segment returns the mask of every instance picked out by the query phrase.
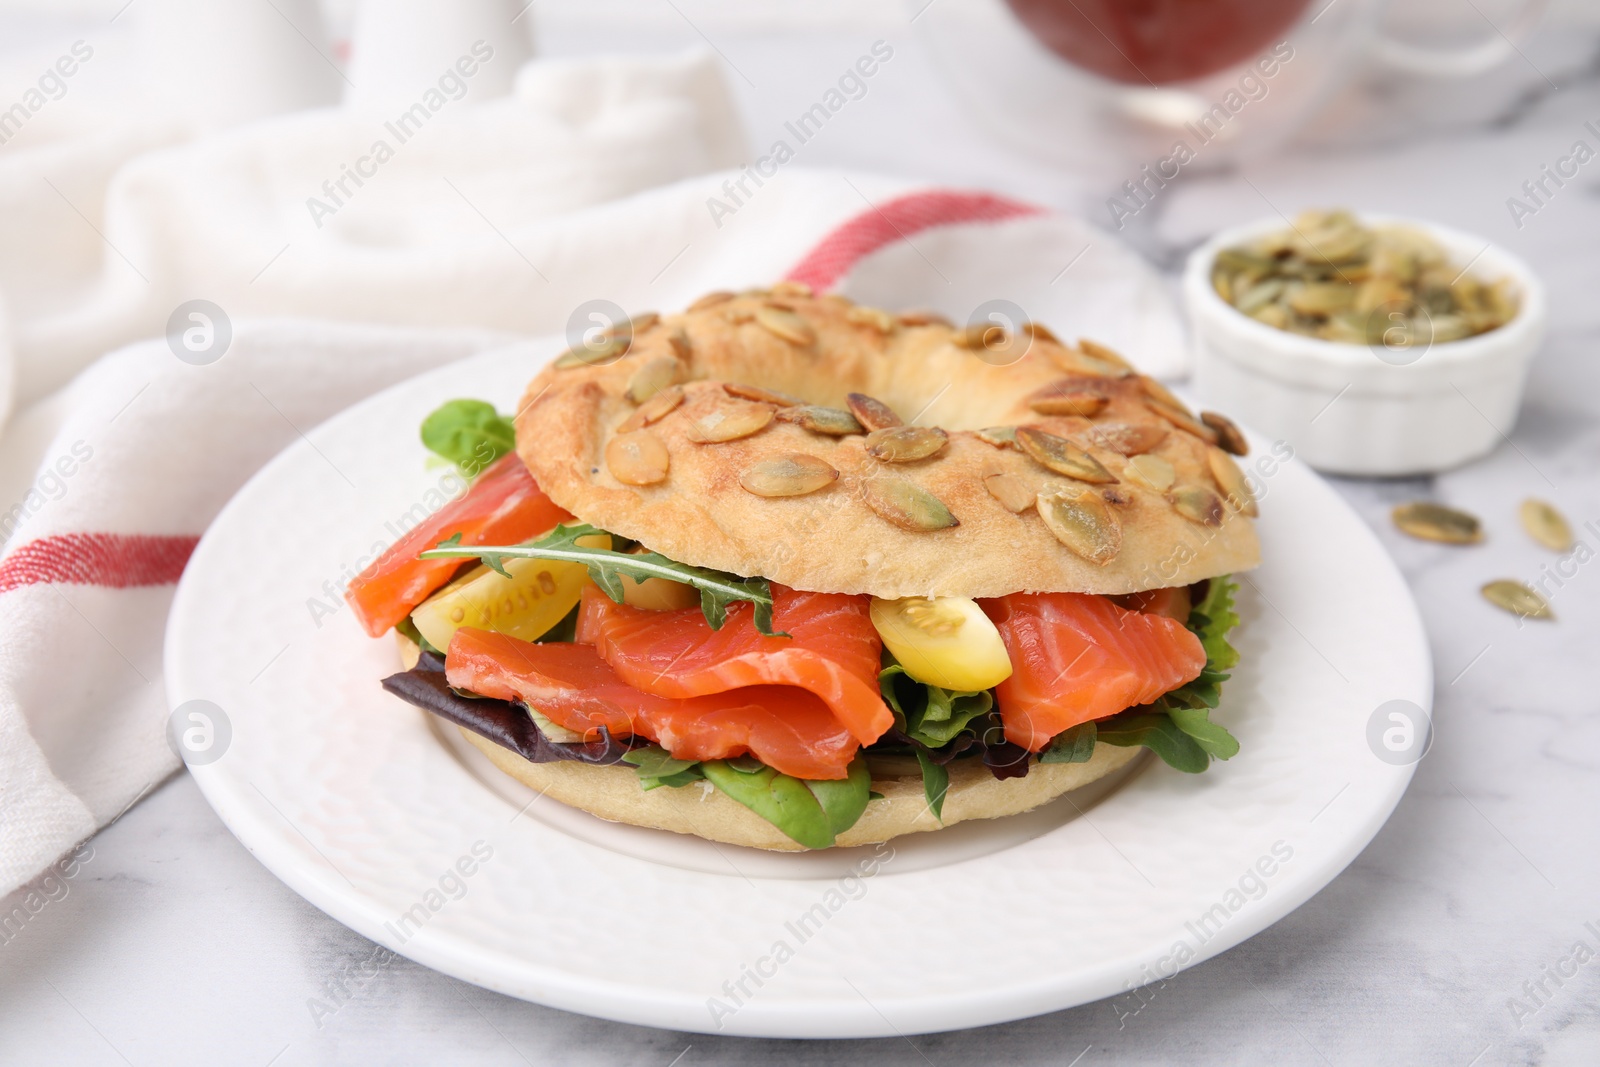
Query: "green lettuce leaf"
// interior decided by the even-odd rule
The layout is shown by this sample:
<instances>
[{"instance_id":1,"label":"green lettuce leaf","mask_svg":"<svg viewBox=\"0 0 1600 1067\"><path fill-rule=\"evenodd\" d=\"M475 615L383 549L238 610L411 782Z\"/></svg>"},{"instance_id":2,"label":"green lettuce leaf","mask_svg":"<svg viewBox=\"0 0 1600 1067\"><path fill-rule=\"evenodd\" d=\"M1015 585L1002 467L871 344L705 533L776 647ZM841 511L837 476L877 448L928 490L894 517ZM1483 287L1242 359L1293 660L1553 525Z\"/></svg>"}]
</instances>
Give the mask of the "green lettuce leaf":
<instances>
[{"instance_id":1,"label":"green lettuce leaf","mask_svg":"<svg viewBox=\"0 0 1600 1067\"><path fill-rule=\"evenodd\" d=\"M930 748L943 747L969 728L974 720L988 715L995 705L992 691L969 692L951 691L917 681L885 650L879 678L880 691L896 717L897 726L914 740Z\"/></svg>"},{"instance_id":2,"label":"green lettuce leaf","mask_svg":"<svg viewBox=\"0 0 1600 1067\"><path fill-rule=\"evenodd\" d=\"M806 848L817 849L831 847L836 835L832 822L817 798L804 782L757 763L754 769L746 770L744 760L717 760L701 763L702 771L715 788L765 819L790 838Z\"/></svg>"},{"instance_id":3,"label":"green lettuce leaf","mask_svg":"<svg viewBox=\"0 0 1600 1067\"><path fill-rule=\"evenodd\" d=\"M513 424L490 404L480 400L456 399L447 402L428 415L421 425L420 434L422 442L429 450L453 463L469 477L474 476L498 459L513 450L515 444Z\"/></svg>"},{"instance_id":4,"label":"green lettuce leaf","mask_svg":"<svg viewBox=\"0 0 1600 1067\"><path fill-rule=\"evenodd\" d=\"M1227 635L1241 620L1234 610L1234 599L1239 587L1228 575L1210 579L1206 596L1191 611L1187 625L1199 637L1208 657L1208 668L1217 671L1230 671L1239 661L1239 653L1226 640Z\"/></svg>"},{"instance_id":5,"label":"green lettuce leaf","mask_svg":"<svg viewBox=\"0 0 1600 1067\"><path fill-rule=\"evenodd\" d=\"M797 843L812 849L831 847L837 836L856 824L871 798L870 773L865 758L858 756L850 766L845 780L801 780L781 773L750 756L699 763L698 770L721 792L755 812Z\"/></svg>"},{"instance_id":6,"label":"green lettuce leaf","mask_svg":"<svg viewBox=\"0 0 1600 1067\"><path fill-rule=\"evenodd\" d=\"M801 780L816 799L828 821L830 829L834 835L842 833L854 825L862 815L870 799L870 772L865 758L859 755L850 764L847 778L843 780Z\"/></svg>"}]
</instances>

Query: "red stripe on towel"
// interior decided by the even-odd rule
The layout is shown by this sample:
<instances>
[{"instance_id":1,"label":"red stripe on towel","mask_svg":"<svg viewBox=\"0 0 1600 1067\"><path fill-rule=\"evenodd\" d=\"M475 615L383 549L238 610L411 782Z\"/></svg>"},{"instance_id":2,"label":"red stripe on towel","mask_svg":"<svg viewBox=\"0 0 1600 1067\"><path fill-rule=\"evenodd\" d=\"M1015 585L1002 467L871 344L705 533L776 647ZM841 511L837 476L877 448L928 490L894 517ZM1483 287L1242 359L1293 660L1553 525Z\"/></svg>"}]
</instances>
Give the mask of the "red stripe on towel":
<instances>
[{"instance_id":1,"label":"red stripe on towel","mask_svg":"<svg viewBox=\"0 0 1600 1067\"><path fill-rule=\"evenodd\" d=\"M999 221L1046 213L1043 208L992 194L943 190L931 190L905 195L863 212L832 230L786 274L786 280L803 282L819 292L829 289L863 258L887 245L929 228L962 223Z\"/></svg>"},{"instance_id":2,"label":"red stripe on towel","mask_svg":"<svg viewBox=\"0 0 1600 1067\"><path fill-rule=\"evenodd\" d=\"M173 536L76 533L46 537L24 544L0 562L0 593L24 586L43 583L81 584L120 588L176 583L200 538L188 535Z\"/></svg>"}]
</instances>

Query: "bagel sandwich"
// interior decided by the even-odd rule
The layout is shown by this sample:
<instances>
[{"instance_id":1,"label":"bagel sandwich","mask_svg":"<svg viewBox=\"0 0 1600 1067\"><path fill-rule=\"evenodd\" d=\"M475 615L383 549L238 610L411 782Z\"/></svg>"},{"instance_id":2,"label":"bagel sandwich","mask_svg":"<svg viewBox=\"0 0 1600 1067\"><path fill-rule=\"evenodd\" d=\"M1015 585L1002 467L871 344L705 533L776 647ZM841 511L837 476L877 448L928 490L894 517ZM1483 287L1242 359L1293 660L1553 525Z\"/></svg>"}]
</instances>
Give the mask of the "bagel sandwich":
<instances>
[{"instance_id":1,"label":"bagel sandwich","mask_svg":"<svg viewBox=\"0 0 1600 1067\"><path fill-rule=\"evenodd\" d=\"M767 290L708 294L677 315L642 314L557 357L531 381L513 420L480 401L450 400L422 424L423 443L458 466L471 486L418 525L351 583L346 597L371 636L397 632L404 670L383 681L387 690L455 725L497 768L548 797L610 820L776 851L850 846L1028 810L1125 767L1145 749L1191 774L1238 753L1238 742L1210 716L1238 656L1232 646L1234 574L1259 564L1255 496L1235 459L1249 447L1226 417L1190 408L1108 348L1089 341L1067 344L1041 325L959 327L931 314L894 314L783 282Z\"/></svg>"}]
</instances>

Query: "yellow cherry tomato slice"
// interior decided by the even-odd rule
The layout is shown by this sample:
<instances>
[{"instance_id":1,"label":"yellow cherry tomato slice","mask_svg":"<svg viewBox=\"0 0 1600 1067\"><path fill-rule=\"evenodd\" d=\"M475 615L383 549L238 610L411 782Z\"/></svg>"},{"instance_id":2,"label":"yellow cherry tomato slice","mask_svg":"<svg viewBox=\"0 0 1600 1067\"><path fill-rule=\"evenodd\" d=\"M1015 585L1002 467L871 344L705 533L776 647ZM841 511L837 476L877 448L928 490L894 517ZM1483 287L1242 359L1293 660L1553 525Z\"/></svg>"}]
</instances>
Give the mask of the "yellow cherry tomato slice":
<instances>
[{"instance_id":1,"label":"yellow cherry tomato slice","mask_svg":"<svg viewBox=\"0 0 1600 1067\"><path fill-rule=\"evenodd\" d=\"M998 630L973 599L954 597L923 598L915 597L894 600L873 599L869 615L885 645L913 679L950 690L972 692L989 689L1010 676L1013 668Z\"/></svg>"},{"instance_id":2,"label":"yellow cherry tomato slice","mask_svg":"<svg viewBox=\"0 0 1600 1067\"><path fill-rule=\"evenodd\" d=\"M436 648L445 650L457 628L468 627L498 632L531 641L545 634L568 614L577 603L588 578L586 566L575 562L508 558L502 561L511 575L509 579L486 566L479 566L440 590L412 612L411 617L419 632ZM609 547L609 536L600 547Z\"/></svg>"},{"instance_id":3,"label":"yellow cherry tomato slice","mask_svg":"<svg viewBox=\"0 0 1600 1067\"><path fill-rule=\"evenodd\" d=\"M679 610L700 605L701 599L698 590L693 586L660 578L648 578L640 581L625 575L618 575L624 591L624 602L630 606L646 610L661 611ZM646 550L640 547L633 549L635 555Z\"/></svg>"}]
</instances>

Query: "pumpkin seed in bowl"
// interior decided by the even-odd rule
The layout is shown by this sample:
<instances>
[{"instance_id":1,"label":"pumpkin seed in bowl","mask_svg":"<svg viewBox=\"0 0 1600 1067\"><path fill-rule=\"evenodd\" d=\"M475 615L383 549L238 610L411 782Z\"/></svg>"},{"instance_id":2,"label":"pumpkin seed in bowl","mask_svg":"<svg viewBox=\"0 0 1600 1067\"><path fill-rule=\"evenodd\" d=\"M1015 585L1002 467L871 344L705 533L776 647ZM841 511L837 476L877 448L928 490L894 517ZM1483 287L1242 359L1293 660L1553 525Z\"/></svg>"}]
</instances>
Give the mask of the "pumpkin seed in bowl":
<instances>
[{"instance_id":1,"label":"pumpkin seed in bowl","mask_svg":"<svg viewBox=\"0 0 1600 1067\"><path fill-rule=\"evenodd\" d=\"M1434 238L1416 228L1398 225L1365 226L1346 210L1311 210L1299 214L1289 228L1217 253L1210 278L1217 293L1240 312L1277 329L1330 341L1364 345L1396 342L1406 346L1451 341L1492 331L1515 317L1518 307L1510 277L1487 282L1470 273L1470 265L1455 264Z\"/></svg>"}]
</instances>

